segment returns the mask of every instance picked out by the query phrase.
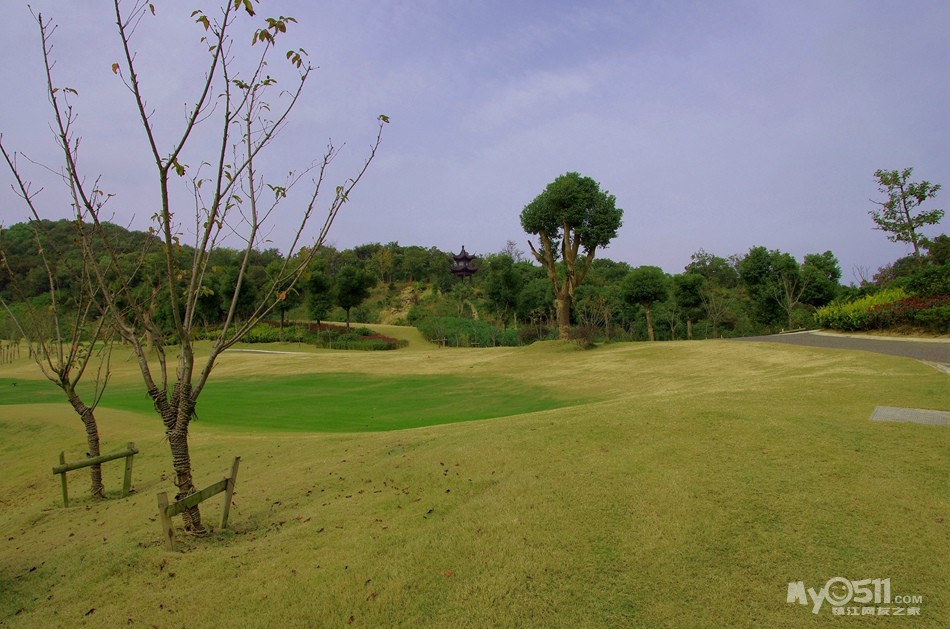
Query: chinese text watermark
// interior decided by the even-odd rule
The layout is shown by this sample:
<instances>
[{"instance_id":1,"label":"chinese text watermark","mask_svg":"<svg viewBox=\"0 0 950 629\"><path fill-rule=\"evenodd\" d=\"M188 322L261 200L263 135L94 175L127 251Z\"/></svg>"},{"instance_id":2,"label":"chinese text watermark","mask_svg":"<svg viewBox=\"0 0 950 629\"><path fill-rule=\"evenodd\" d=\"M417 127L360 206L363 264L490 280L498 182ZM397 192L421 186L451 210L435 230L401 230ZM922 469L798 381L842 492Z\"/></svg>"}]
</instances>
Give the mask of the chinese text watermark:
<instances>
[{"instance_id":1,"label":"chinese text watermark","mask_svg":"<svg viewBox=\"0 0 950 629\"><path fill-rule=\"evenodd\" d=\"M918 595L892 595L890 578L853 580L838 576L830 579L817 591L813 588L807 588L802 581L788 582L787 603L812 604L812 614L818 614L826 600L832 607L832 614L838 616L919 616L921 612L920 605L923 601L923 597Z\"/></svg>"}]
</instances>

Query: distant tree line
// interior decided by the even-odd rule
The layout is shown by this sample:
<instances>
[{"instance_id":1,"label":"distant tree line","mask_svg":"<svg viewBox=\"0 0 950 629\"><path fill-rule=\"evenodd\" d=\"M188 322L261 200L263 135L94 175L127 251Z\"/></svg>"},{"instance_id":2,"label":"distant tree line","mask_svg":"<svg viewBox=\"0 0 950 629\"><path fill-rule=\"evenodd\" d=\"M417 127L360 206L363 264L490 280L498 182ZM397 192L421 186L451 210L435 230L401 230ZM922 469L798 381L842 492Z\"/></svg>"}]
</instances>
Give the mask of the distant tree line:
<instances>
[{"instance_id":1,"label":"distant tree line","mask_svg":"<svg viewBox=\"0 0 950 629\"><path fill-rule=\"evenodd\" d=\"M923 244L921 254L902 257L856 285L841 285L841 266L832 251L808 254L799 260L787 252L756 245L743 254L722 256L699 249L681 273L669 274L654 266L633 266L604 257L592 260L583 284L574 293L570 321L573 336L589 340L666 340L716 338L759 334L816 326L815 311L828 304L856 299L888 287L903 287L909 295L950 295L950 237L941 235ZM450 326L458 344L521 344L559 336L557 311L548 271L530 258L511 240L502 251L477 256L478 273L464 282L451 276L451 253L432 247L372 243L342 250L326 245L316 255L303 280L285 294L278 310L280 319L408 324L431 330L433 336L444 338ZM0 232L0 244L10 272L0 272L0 295L15 304L10 273L17 275L17 286L36 304L48 299L48 285L29 224L16 224ZM233 284L240 261L238 250L215 249L210 269L201 286L198 315L206 328L212 328L225 317L227 287ZM160 244L148 233L131 231L112 225L114 240L125 249L130 263L138 263L143 248L155 250L133 274L139 291L150 291L161 267ZM277 249L254 250L237 316L246 316L284 259ZM82 257L71 221L63 220L43 224L58 256ZM57 285L65 293L79 291L78 278L64 276ZM167 302L158 300L153 317L159 322L171 320ZM4 325L0 330L5 339L16 336L12 326ZM190 256L188 245L182 243L178 256ZM480 323L447 323L450 319Z\"/></svg>"}]
</instances>

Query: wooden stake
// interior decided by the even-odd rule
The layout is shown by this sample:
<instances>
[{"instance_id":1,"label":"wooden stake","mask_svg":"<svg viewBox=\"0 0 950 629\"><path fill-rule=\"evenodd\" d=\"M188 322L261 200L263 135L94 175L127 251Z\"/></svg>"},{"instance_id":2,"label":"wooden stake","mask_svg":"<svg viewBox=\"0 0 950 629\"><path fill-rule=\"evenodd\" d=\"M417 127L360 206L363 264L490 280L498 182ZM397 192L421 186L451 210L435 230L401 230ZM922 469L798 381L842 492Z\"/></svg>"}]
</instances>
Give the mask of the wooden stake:
<instances>
[{"instance_id":1,"label":"wooden stake","mask_svg":"<svg viewBox=\"0 0 950 629\"><path fill-rule=\"evenodd\" d=\"M62 490L63 502L64 508L68 508L68 498L67 481L65 471L60 473L61 477ZM60 465L65 467L65 454L63 450L59 456Z\"/></svg>"},{"instance_id":2,"label":"wooden stake","mask_svg":"<svg viewBox=\"0 0 950 629\"><path fill-rule=\"evenodd\" d=\"M225 497L223 514L221 524L221 529L226 529L233 495L235 488L237 474L240 461L240 457L235 457L232 466L230 475L227 481L227 486L225 490Z\"/></svg>"},{"instance_id":3,"label":"wooden stake","mask_svg":"<svg viewBox=\"0 0 950 629\"><path fill-rule=\"evenodd\" d=\"M125 472L123 482L122 497L128 496L131 489L132 470L133 462L133 456L136 451L133 442L128 442L127 449L130 453L126 456L125 465Z\"/></svg>"},{"instance_id":4,"label":"wooden stake","mask_svg":"<svg viewBox=\"0 0 950 629\"><path fill-rule=\"evenodd\" d=\"M159 515L165 541L166 548L171 551L175 551L175 543L174 539L175 535L174 527L171 518L167 515L167 511L169 504L166 492L158 493L158 501Z\"/></svg>"}]
</instances>

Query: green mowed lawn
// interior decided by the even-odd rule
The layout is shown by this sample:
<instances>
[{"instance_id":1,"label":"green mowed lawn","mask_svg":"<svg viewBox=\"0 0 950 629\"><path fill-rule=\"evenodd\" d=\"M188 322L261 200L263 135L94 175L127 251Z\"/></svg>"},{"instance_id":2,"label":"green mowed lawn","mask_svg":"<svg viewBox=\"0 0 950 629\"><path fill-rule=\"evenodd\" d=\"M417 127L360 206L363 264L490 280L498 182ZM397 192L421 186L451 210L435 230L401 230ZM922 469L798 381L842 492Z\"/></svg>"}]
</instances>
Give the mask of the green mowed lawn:
<instances>
[{"instance_id":1,"label":"green mowed lawn","mask_svg":"<svg viewBox=\"0 0 950 629\"><path fill-rule=\"evenodd\" d=\"M0 624L15 626L148 626L727 627L860 625L942 627L950 614L950 428L868 421L875 405L950 409L950 378L916 361L868 354L751 343L700 342L616 345L579 353L558 345L498 350L448 350L317 357L239 356L224 365L192 429L192 457L199 487L220 480L237 454L243 458L229 528L202 540L178 536L184 552L166 553L156 518L156 492L174 491L168 450L157 419L139 409L101 409L105 451L135 440L142 453L136 457L133 497L117 500L122 464L105 468L112 499L96 504L83 497L88 477L71 475L71 509L60 509L59 480L49 472L61 449L74 461L84 450L81 426L64 402L11 404L38 379L26 362L1 370L0 397L0 431L5 470L0 477L0 528L5 546L0 558ZM918 603L871 606L919 610L917 618L836 618L827 600L814 615L811 604L787 603L789 581L819 590L831 579L889 579L894 596L920 597ZM353 432L312 432L287 425L284 432L213 423L209 407L223 405L254 418L277 416L288 403L329 407L312 389L339 392L339 418L354 404ZM501 400L486 420L367 432L367 416L381 400L400 421L411 421L414 407L433 409L429 416L458 417L483 396ZM211 526L220 515L220 499L211 499L201 510ZM239 383L268 404L248 412ZM120 389L135 381L116 373ZM528 397L541 408L514 405Z\"/></svg>"},{"instance_id":2,"label":"green mowed lawn","mask_svg":"<svg viewBox=\"0 0 950 629\"><path fill-rule=\"evenodd\" d=\"M565 396L553 390L491 376L384 376L353 373L342 374L326 373L262 378L211 380L199 399L196 422L203 425L256 430L329 432L385 431L509 416L546 410L583 402L578 396ZM45 381L0 379L0 405L61 402L64 398L61 391ZM153 410L141 386L125 384L108 388L101 403L102 407L149 415Z\"/></svg>"}]
</instances>

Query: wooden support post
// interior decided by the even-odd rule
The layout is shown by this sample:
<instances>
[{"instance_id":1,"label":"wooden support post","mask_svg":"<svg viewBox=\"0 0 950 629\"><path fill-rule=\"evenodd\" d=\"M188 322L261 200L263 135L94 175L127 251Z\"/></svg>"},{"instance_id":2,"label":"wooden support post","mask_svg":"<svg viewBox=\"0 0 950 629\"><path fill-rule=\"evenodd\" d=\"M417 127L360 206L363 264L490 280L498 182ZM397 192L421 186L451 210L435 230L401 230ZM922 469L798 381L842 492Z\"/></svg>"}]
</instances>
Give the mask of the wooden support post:
<instances>
[{"instance_id":1,"label":"wooden support post","mask_svg":"<svg viewBox=\"0 0 950 629\"><path fill-rule=\"evenodd\" d=\"M64 508L68 508L68 496L67 481L65 471L60 474L61 476L63 503ZM65 453L66 452L62 451L59 457L60 465L65 467Z\"/></svg>"},{"instance_id":2,"label":"wooden support post","mask_svg":"<svg viewBox=\"0 0 950 629\"><path fill-rule=\"evenodd\" d=\"M158 500L159 514L166 548L171 551L175 551L174 532L174 527L171 518L167 513L169 505L167 494L164 492L158 494Z\"/></svg>"},{"instance_id":3,"label":"wooden support post","mask_svg":"<svg viewBox=\"0 0 950 629\"><path fill-rule=\"evenodd\" d=\"M225 496L224 507L221 524L221 529L226 529L228 521L230 509L236 482L236 478L240 461L240 457L235 457L232 466L230 475L227 481L227 486L225 490Z\"/></svg>"},{"instance_id":4,"label":"wooden support post","mask_svg":"<svg viewBox=\"0 0 950 629\"><path fill-rule=\"evenodd\" d=\"M134 448L120 450L115 452L95 457L86 458L74 463L67 464L64 462L60 465L53 468L53 474L71 471L97 464L102 463L136 454L138 454L138 450Z\"/></svg>"},{"instance_id":5,"label":"wooden support post","mask_svg":"<svg viewBox=\"0 0 950 629\"><path fill-rule=\"evenodd\" d=\"M232 464L230 476L223 479L201 490L191 494L173 503L169 503L166 492L162 492L157 495L160 519L167 550L175 550L175 529L172 521L173 517L219 493L226 492L221 527L226 529L233 495L235 490L236 478L241 457L235 457Z\"/></svg>"},{"instance_id":6,"label":"wooden support post","mask_svg":"<svg viewBox=\"0 0 950 629\"><path fill-rule=\"evenodd\" d=\"M67 464L65 460L65 453L61 452L59 458L60 464L52 468L52 472L61 476L64 507L68 507L68 498L66 472L71 471L121 458L126 458L125 473L122 496L127 496L131 487L132 457L139 452L132 442L128 442L126 449L95 457L90 457L74 463Z\"/></svg>"},{"instance_id":7,"label":"wooden support post","mask_svg":"<svg viewBox=\"0 0 950 629\"><path fill-rule=\"evenodd\" d=\"M133 462L133 453L136 451L133 442L127 442L127 450L131 453L126 456L125 463L125 469L122 492L122 497L128 496L131 489L132 470Z\"/></svg>"}]
</instances>

